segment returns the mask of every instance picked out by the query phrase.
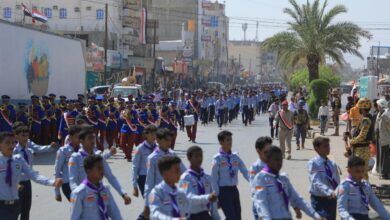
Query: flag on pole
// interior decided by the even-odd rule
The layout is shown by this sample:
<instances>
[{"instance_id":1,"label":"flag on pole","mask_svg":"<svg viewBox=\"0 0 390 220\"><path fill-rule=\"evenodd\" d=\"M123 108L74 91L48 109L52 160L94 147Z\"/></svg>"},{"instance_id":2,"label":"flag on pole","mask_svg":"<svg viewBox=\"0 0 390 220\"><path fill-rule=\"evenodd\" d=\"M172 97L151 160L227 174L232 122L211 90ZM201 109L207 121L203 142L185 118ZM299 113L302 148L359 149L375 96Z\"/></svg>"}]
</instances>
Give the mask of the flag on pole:
<instances>
[{"instance_id":1,"label":"flag on pole","mask_svg":"<svg viewBox=\"0 0 390 220\"><path fill-rule=\"evenodd\" d=\"M32 14L31 13L26 6L22 3L22 7L24 15L25 16L33 17L32 16Z\"/></svg>"},{"instance_id":2,"label":"flag on pole","mask_svg":"<svg viewBox=\"0 0 390 220\"><path fill-rule=\"evenodd\" d=\"M34 9L32 9L32 17L37 20L43 23L45 23L49 20L48 19L45 15L38 11Z\"/></svg>"}]
</instances>

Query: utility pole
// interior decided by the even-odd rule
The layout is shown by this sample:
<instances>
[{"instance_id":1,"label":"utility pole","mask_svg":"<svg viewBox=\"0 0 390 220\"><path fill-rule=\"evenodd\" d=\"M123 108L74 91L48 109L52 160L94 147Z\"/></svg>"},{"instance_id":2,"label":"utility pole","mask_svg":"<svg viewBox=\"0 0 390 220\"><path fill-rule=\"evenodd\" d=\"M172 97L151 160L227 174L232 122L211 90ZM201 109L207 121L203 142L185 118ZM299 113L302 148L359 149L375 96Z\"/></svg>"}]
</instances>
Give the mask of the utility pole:
<instances>
[{"instance_id":1,"label":"utility pole","mask_svg":"<svg viewBox=\"0 0 390 220\"><path fill-rule=\"evenodd\" d=\"M104 71L104 75L103 80L104 78L104 84L106 84L106 82L105 82L108 77L107 76L107 56L108 40L108 5L106 2L105 7L105 30L104 47L104 56L105 60Z\"/></svg>"},{"instance_id":2,"label":"utility pole","mask_svg":"<svg viewBox=\"0 0 390 220\"><path fill-rule=\"evenodd\" d=\"M156 66L156 34L157 20L154 20L153 25L154 26L153 29L153 52L154 64L154 68L152 74L152 91L153 91L155 83Z\"/></svg>"},{"instance_id":3,"label":"utility pole","mask_svg":"<svg viewBox=\"0 0 390 220\"><path fill-rule=\"evenodd\" d=\"M379 62L380 48L380 40L378 43L377 54L377 58L376 62L377 60L376 67L376 75L378 78L379 81L380 74L379 71L380 73L379 68Z\"/></svg>"}]
</instances>

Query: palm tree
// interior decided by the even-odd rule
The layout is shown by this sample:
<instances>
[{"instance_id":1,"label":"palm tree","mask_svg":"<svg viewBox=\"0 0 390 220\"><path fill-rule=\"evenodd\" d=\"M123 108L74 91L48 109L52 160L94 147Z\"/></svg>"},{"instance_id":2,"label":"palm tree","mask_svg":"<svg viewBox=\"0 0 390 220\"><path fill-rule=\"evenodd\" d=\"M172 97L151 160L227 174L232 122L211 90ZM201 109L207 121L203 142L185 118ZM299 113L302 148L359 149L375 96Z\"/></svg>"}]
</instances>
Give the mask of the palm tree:
<instances>
[{"instance_id":1,"label":"palm tree","mask_svg":"<svg viewBox=\"0 0 390 220\"><path fill-rule=\"evenodd\" d=\"M309 71L309 82L319 78L319 64L325 61L325 56L327 56L337 63L341 65L345 63L342 53L350 53L364 59L357 49L361 46L359 42L360 37L371 39L371 34L352 22L333 22L337 15L348 12L344 5L337 5L326 12L327 0L325 0L321 7L320 0L315 0L313 4L308 1L300 7L295 0L289 0L293 8L285 8L283 12L292 17L293 21L286 23L290 26L287 31L278 33L264 41L262 45L265 49L276 50L278 53L279 61L282 66L294 66L302 60L306 60L306 65Z\"/></svg>"}]
</instances>

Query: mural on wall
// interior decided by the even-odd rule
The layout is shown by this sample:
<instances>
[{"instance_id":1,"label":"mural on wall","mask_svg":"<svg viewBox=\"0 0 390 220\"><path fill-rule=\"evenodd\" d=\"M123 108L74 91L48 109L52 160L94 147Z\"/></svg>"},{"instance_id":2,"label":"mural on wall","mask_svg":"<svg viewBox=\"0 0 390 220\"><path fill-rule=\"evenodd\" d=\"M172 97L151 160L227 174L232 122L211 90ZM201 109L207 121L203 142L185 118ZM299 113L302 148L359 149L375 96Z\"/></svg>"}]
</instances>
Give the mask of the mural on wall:
<instances>
[{"instance_id":1,"label":"mural on wall","mask_svg":"<svg viewBox=\"0 0 390 220\"><path fill-rule=\"evenodd\" d=\"M41 96L45 95L48 91L49 77L49 57L48 50L42 47L37 47L32 40L27 43L25 50L25 69L28 89L29 93L34 95Z\"/></svg>"}]
</instances>

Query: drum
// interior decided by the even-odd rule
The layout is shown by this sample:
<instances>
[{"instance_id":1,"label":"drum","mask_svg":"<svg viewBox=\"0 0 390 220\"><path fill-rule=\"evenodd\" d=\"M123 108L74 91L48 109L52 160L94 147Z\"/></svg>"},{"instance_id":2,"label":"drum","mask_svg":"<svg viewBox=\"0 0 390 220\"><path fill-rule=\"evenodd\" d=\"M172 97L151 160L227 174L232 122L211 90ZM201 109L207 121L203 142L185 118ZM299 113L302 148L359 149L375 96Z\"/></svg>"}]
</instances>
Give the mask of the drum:
<instances>
[{"instance_id":1,"label":"drum","mask_svg":"<svg viewBox=\"0 0 390 220\"><path fill-rule=\"evenodd\" d=\"M191 126L195 124L195 120L194 115L188 115L184 116L184 125L187 126Z\"/></svg>"}]
</instances>

